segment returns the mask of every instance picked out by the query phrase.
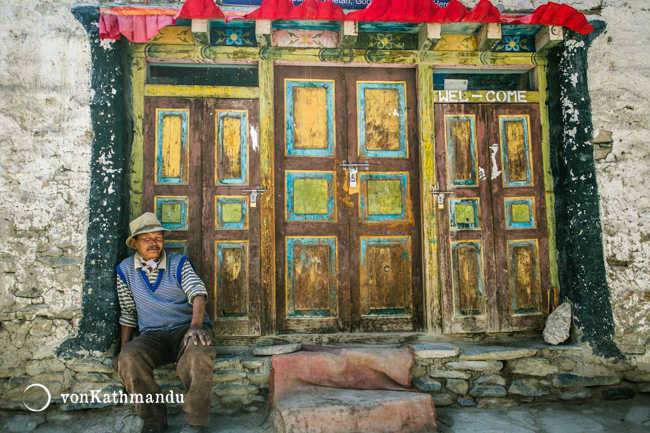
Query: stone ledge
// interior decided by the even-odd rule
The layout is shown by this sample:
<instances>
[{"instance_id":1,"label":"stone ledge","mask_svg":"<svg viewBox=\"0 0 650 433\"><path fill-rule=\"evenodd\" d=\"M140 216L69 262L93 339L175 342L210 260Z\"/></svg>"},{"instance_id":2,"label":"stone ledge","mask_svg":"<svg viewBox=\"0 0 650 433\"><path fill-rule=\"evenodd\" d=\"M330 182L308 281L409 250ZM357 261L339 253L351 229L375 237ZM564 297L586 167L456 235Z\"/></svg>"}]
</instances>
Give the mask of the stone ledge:
<instances>
[{"instance_id":1,"label":"stone ledge","mask_svg":"<svg viewBox=\"0 0 650 433\"><path fill-rule=\"evenodd\" d=\"M413 349L416 358L427 359L435 359L455 357L460 353L460 348L454 345L442 343L417 343L409 346Z\"/></svg>"},{"instance_id":2,"label":"stone ledge","mask_svg":"<svg viewBox=\"0 0 650 433\"><path fill-rule=\"evenodd\" d=\"M500 361L511 360L536 356L538 354L539 350L535 348L517 348L497 347L491 346L493 347L478 347L472 348L464 352L459 358L459 360L465 360L484 361L493 360Z\"/></svg>"}]
</instances>

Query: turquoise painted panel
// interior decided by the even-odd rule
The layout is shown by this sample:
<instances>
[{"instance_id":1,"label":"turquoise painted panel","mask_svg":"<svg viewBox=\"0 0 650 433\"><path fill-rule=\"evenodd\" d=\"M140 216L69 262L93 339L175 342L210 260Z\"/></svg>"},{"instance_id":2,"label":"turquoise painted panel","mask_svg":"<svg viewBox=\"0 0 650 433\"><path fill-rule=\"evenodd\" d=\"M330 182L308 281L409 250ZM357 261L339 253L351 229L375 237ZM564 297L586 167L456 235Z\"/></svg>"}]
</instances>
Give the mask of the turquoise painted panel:
<instances>
[{"instance_id":1,"label":"turquoise painted panel","mask_svg":"<svg viewBox=\"0 0 650 433\"><path fill-rule=\"evenodd\" d=\"M272 28L277 29L302 29L325 30L333 30L338 31L341 27L341 22L335 21L328 21L306 20L272 20Z\"/></svg>"},{"instance_id":2,"label":"turquoise painted panel","mask_svg":"<svg viewBox=\"0 0 650 433\"><path fill-rule=\"evenodd\" d=\"M406 94L405 83L401 82L357 82L357 97L358 105L357 109L358 119L358 153L360 157L397 158L403 158L407 157L406 105ZM386 150L368 149L366 145L366 98L365 91L368 89L385 89L396 90L398 93L398 109L390 115L397 115L399 124L399 141L397 150Z\"/></svg>"},{"instance_id":3,"label":"turquoise painted panel","mask_svg":"<svg viewBox=\"0 0 650 433\"><path fill-rule=\"evenodd\" d=\"M535 36L517 35L513 35L507 36L506 34L492 49L492 51L497 52L535 52Z\"/></svg>"},{"instance_id":4,"label":"turquoise painted panel","mask_svg":"<svg viewBox=\"0 0 650 433\"><path fill-rule=\"evenodd\" d=\"M307 238L287 237L286 242L287 288L287 317L337 317L337 292L338 288L337 273L337 237L311 237ZM307 290L307 287L298 287L298 279L303 272L313 266L316 267L319 275L326 279L329 308L325 309L296 309L296 290ZM327 269L323 269L323 260L315 255L309 255L305 252L311 247L327 247L328 264ZM300 269L296 268L300 264Z\"/></svg>"},{"instance_id":5,"label":"turquoise painted panel","mask_svg":"<svg viewBox=\"0 0 650 433\"><path fill-rule=\"evenodd\" d=\"M541 30L543 26L539 25L521 25L505 24L501 24L502 35L506 35L510 36L515 35L519 35L534 36Z\"/></svg>"},{"instance_id":6,"label":"turquoise painted panel","mask_svg":"<svg viewBox=\"0 0 650 433\"><path fill-rule=\"evenodd\" d=\"M285 112L286 126L286 151L288 156L333 157L335 145L334 140L335 133L334 116L334 81L328 81L290 80L286 80L285 85ZM328 135L327 147L323 149L316 149L294 148L294 130L295 126L294 111L294 89L299 87L316 88L322 88L326 89L327 97L327 137Z\"/></svg>"},{"instance_id":7,"label":"turquoise painted panel","mask_svg":"<svg viewBox=\"0 0 650 433\"><path fill-rule=\"evenodd\" d=\"M481 241L465 241L463 242L451 242L452 272L452 282L454 297L454 307L455 315L460 316L467 316L484 314L481 310L483 304L484 286L482 267ZM470 266L473 259L476 267ZM463 250L466 250L463 255Z\"/></svg>"},{"instance_id":8,"label":"turquoise painted panel","mask_svg":"<svg viewBox=\"0 0 650 433\"><path fill-rule=\"evenodd\" d=\"M476 135L475 118L472 116L449 116L444 119L448 123L447 148L447 152L451 175L453 180L452 185L474 186L478 185L476 153L476 144L475 139ZM470 179L457 179L455 175L457 171L456 168L457 155L456 154L454 137L452 132L454 131L453 124L455 122L469 122L469 137L465 137L469 140L471 159L471 172Z\"/></svg>"},{"instance_id":9,"label":"turquoise painted panel","mask_svg":"<svg viewBox=\"0 0 650 433\"><path fill-rule=\"evenodd\" d=\"M322 222L327 221L332 222L336 221L336 195L335 172L297 172L287 171L285 174L285 184L286 220L292 222ZM301 190L297 191L296 182L302 180L321 180L326 182L326 192L319 189L313 192L320 195L317 197L305 197L306 191ZM306 198L310 200L310 203L305 203ZM325 192L325 197L319 196ZM316 186L321 182L315 182Z\"/></svg>"},{"instance_id":10,"label":"turquoise painted panel","mask_svg":"<svg viewBox=\"0 0 650 433\"><path fill-rule=\"evenodd\" d=\"M360 203L360 218L362 222L387 222L404 221L408 219L409 214L408 197L409 186L408 173L363 173L359 173L360 191L359 199ZM374 188L369 188L369 182L387 182L385 192L380 187ZM399 190L400 196L398 200L396 193L392 187L396 181L399 183ZM383 204L374 204L381 200ZM389 193L392 197L386 197ZM385 208L385 212L380 211ZM378 186L382 184L377 183Z\"/></svg>"},{"instance_id":11,"label":"turquoise painted panel","mask_svg":"<svg viewBox=\"0 0 650 433\"><path fill-rule=\"evenodd\" d=\"M524 116L499 116L500 135L504 185L506 187L511 187L532 186L532 177L530 155L530 149L528 123L528 117ZM509 180L512 178L511 174L512 168L508 156L509 153L507 135L506 126L508 122L521 123L523 128L523 151L519 153L524 159L526 165L525 172L525 179L521 180Z\"/></svg>"},{"instance_id":12,"label":"turquoise painted panel","mask_svg":"<svg viewBox=\"0 0 650 433\"><path fill-rule=\"evenodd\" d=\"M480 229L479 210L479 199L449 199L450 225L451 229Z\"/></svg>"},{"instance_id":13,"label":"turquoise painted panel","mask_svg":"<svg viewBox=\"0 0 650 433\"><path fill-rule=\"evenodd\" d=\"M366 287L361 287L362 299L362 304L369 304L372 289L376 289L381 290L378 288L368 287L370 281L363 281L364 277L368 276L369 267L376 264L369 263L368 248L374 246L401 246L401 257L403 269L410 267L410 237L380 237L372 238L362 237L360 240L362 279L361 284ZM373 315L388 316L410 314L410 308L369 308L367 315ZM406 280L402 282L403 295L408 296L410 292L410 280ZM404 304L410 306L410 300L405 300ZM405 275L410 275L407 269Z\"/></svg>"},{"instance_id":14,"label":"turquoise painted panel","mask_svg":"<svg viewBox=\"0 0 650 433\"><path fill-rule=\"evenodd\" d=\"M216 202L216 229L248 229L248 217L247 219L248 211L247 206L249 201L244 197L217 197ZM224 206L233 205L237 205L241 207L241 219L238 221L228 221L229 217L224 219Z\"/></svg>"},{"instance_id":15,"label":"turquoise painted panel","mask_svg":"<svg viewBox=\"0 0 650 433\"><path fill-rule=\"evenodd\" d=\"M216 242L216 258L218 270L215 274L216 278L216 286L218 291L224 290L222 288L228 287L232 281L224 281L224 274L227 273L228 266L234 266L237 271L237 277L231 274L231 277L242 278L241 275L244 275L245 283L236 285L240 292L239 296L242 301L240 311L222 312L217 313L219 317L243 317L247 315L248 297L247 270L248 258L248 246L246 241L240 242ZM240 250L241 260L240 265L224 263L227 258L226 250ZM225 296L232 296L235 294L231 293ZM225 266L227 272L222 272Z\"/></svg>"},{"instance_id":16,"label":"turquoise painted panel","mask_svg":"<svg viewBox=\"0 0 650 433\"><path fill-rule=\"evenodd\" d=\"M155 203L156 214L163 227L170 230L188 230L188 197L155 197L154 201ZM172 221L168 221L168 218L164 217L163 212L163 208L180 209L179 212L173 212L181 217Z\"/></svg>"},{"instance_id":17,"label":"turquoise painted panel","mask_svg":"<svg viewBox=\"0 0 650 433\"><path fill-rule=\"evenodd\" d=\"M223 122L226 117L240 118L240 135L241 139L240 146L240 176L236 178L220 178L218 184L235 185L246 185L248 169L247 164L248 139L247 122L247 112L234 112L220 111L218 112L217 125L217 151L219 154L219 161L224 161L223 130Z\"/></svg>"},{"instance_id":18,"label":"turquoise painted panel","mask_svg":"<svg viewBox=\"0 0 650 433\"><path fill-rule=\"evenodd\" d=\"M181 154L186 154L188 150L188 124L189 110L157 110L158 119L157 117L156 158L157 162L156 179L156 184L184 184L183 178L187 175L182 171L186 168L180 163L179 177L166 177L162 175L163 161L163 119L167 116L176 116L181 118Z\"/></svg>"},{"instance_id":19,"label":"turquoise painted panel","mask_svg":"<svg viewBox=\"0 0 650 433\"><path fill-rule=\"evenodd\" d=\"M187 245L185 241L165 241L164 243L164 247L167 252L173 252L186 256L187 254Z\"/></svg>"},{"instance_id":20,"label":"turquoise painted panel","mask_svg":"<svg viewBox=\"0 0 650 433\"><path fill-rule=\"evenodd\" d=\"M521 229L534 228L536 227L535 218L535 213L534 198L517 198L511 199L505 198L506 229Z\"/></svg>"},{"instance_id":21,"label":"turquoise painted panel","mask_svg":"<svg viewBox=\"0 0 650 433\"><path fill-rule=\"evenodd\" d=\"M390 32L411 33L415 33L419 32L420 24L403 23L375 22L359 22L358 28L359 32Z\"/></svg>"}]
</instances>

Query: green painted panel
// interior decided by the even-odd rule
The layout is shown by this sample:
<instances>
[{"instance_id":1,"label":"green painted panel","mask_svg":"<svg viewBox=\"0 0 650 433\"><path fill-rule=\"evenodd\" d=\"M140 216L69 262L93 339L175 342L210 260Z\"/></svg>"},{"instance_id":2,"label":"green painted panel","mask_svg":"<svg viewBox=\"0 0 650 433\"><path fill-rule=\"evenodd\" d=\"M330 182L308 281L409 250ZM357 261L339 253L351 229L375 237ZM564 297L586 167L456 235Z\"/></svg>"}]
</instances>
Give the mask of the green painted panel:
<instances>
[{"instance_id":1,"label":"green painted panel","mask_svg":"<svg viewBox=\"0 0 650 433\"><path fill-rule=\"evenodd\" d=\"M242 221L242 205L239 203L222 203L222 222L227 223L237 223Z\"/></svg>"},{"instance_id":2,"label":"green painted panel","mask_svg":"<svg viewBox=\"0 0 650 433\"><path fill-rule=\"evenodd\" d=\"M371 215L393 215L402 213L402 198L400 180L368 180L368 213Z\"/></svg>"},{"instance_id":3,"label":"green painted panel","mask_svg":"<svg viewBox=\"0 0 650 433\"><path fill-rule=\"evenodd\" d=\"M512 210L512 221L515 222L526 222L524 223L530 222L530 210L529 205L525 204L513 204L511 208Z\"/></svg>"},{"instance_id":4,"label":"green painted panel","mask_svg":"<svg viewBox=\"0 0 650 433\"><path fill-rule=\"evenodd\" d=\"M294 195L293 199L294 205L293 209L295 214L328 214L328 188L327 179L294 179Z\"/></svg>"},{"instance_id":5,"label":"green painted panel","mask_svg":"<svg viewBox=\"0 0 650 433\"><path fill-rule=\"evenodd\" d=\"M475 224L474 211L474 207L470 205L456 205L455 209L456 211L456 219L457 223L468 224Z\"/></svg>"},{"instance_id":6,"label":"green painted panel","mask_svg":"<svg viewBox=\"0 0 650 433\"><path fill-rule=\"evenodd\" d=\"M181 216L182 208L181 204L162 204L162 208L161 221L163 223L181 223Z\"/></svg>"}]
</instances>

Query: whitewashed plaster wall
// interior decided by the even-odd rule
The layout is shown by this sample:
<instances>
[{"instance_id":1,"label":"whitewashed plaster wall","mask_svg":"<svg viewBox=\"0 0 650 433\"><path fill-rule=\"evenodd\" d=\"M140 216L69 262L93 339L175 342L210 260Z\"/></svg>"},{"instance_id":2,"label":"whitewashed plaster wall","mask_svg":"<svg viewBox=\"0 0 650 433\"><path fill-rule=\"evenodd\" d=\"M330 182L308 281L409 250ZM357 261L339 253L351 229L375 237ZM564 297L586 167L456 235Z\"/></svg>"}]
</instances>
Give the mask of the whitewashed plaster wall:
<instances>
[{"instance_id":1,"label":"whitewashed plaster wall","mask_svg":"<svg viewBox=\"0 0 650 433\"><path fill-rule=\"evenodd\" d=\"M0 0L0 316L2 323L0 330L0 371L24 370L33 360L52 357L52 349L74 331L75 320L79 317L85 252L90 163L90 148L93 135L90 120L90 57L88 39L84 29L70 14L71 1L56 1Z\"/></svg>"},{"instance_id":2,"label":"whitewashed plaster wall","mask_svg":"<svg viewBox=\"0 0 650 433\"><path fill-rule=\"evenodd\" d=\"M91 63L87 35L69 11L74 2L64 1L0 0L0 198L0 317L3 322L0 328L0 371L3 377L23 373L35 360L51 358L53 348L74 331L75 322L79 317L83 272L92 133L89 108ZM605 257L616 259L608 267L608 280L616 325L617 344L627 353L644 353L650 338L650 221L649 211L650 144L648 95L650 91L647 26L650 16L648 1L568 0L568 4L607 22L607 30L594 42L589 59L589 78L595 130L605 129L613 132L614 142L612 154L597 163ZM503 0L506 11L530 11L547 1ZM465 1L468 8L479 1Z\"/></svg>"}]
</instances>

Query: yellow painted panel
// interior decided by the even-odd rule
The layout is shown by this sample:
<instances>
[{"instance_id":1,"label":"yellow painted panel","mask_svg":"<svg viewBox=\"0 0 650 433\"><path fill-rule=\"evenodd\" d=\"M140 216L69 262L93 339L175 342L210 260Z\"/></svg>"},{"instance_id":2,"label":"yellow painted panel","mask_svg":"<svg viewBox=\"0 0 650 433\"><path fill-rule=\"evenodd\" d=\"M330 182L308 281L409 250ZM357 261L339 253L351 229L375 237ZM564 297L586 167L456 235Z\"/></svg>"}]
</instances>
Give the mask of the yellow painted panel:
<instances>
[{"instance_id":1,"label":"yellow painted panel","mask_svg":"<svg viewBox=\"0 0 650 433\"><path fill-rule=\"evenodd\" d=\"M451 128L454 145L454 180L473 180L473 167L471 138L471 126L469 120L455 120L451 122Z\"/></svg>"},{"instance_id":2,"label":"yellow painted panel","mask_svg":"<svg viewBox=\"0 0 650 433\"><path fill-rule=\"evenodd\" d=\"M328 145L327 116L327 88L319 88L296 87L293 92L294 104L294 148L303 149L327 149Z\"/></svg>"},{"instance_id":3,"label":"yellow painted panel","mask_svg":"<svg viewBox=\"0 0 650 433\"><path fill-rule=\"evenodd\" d=\"M399 95L397 90L393 89L365 89L366 149L371 150L399 150Z\"/></svg>"},{"instance_id":4,"label":"yellow painted panel","mask_svg":"<svg viewBox=\"0 0 650 433\"><path fill-rule=\"evenodd\" d=\"M181 164L182 120L181 116L168 115L163 117L162 122L163 129L162 134L162 177L177 178L181 176Z\"/></svg>"},{"instance_id":5,"label":"yellow painted panel","mask_svg":"<svg viewBox=\"0 0 650 433\"><path fill-rule=\"evenodd\" d=\"M476 35L456 34L442 34L440 41L435 45L434 51L476 51L477 45Z\"/></svg>"},{"instance_id":6,"label":"yellow painted panel","mask_svg":"<svg viewBox=\"0 0 650 433\"><path fill-rule=\"evenodd\" d=\"M223 165L223 175L225 179L241 178L241 118L235 117L227 116L223 118L222 129L222 151L223 159L221 162Z\"/></svg>"},{"instance_id":7,"label":"yellow painted panel","mask_svg":"<svg viewBox=\"0 0 650 433\"><path fill-rule=\"evenodd\" d=\"M148 41L148 43L155 44L184 45L194 45L195 43L190 26L167 26L162 28L159 33Z\"/></svg>"},{"instance_id":8,"label":"yellow painted panel","mask_svg":"<svg viewBox=\"0 0 650 433\"><path fill-rule=\"evenodd\" d=\"M528 174L529 169L528 164L528 156L526 151L523 122L505 122L508 157L509 173L509 181L526 181L528 178Z\"/></svg>"}]
</instances>

